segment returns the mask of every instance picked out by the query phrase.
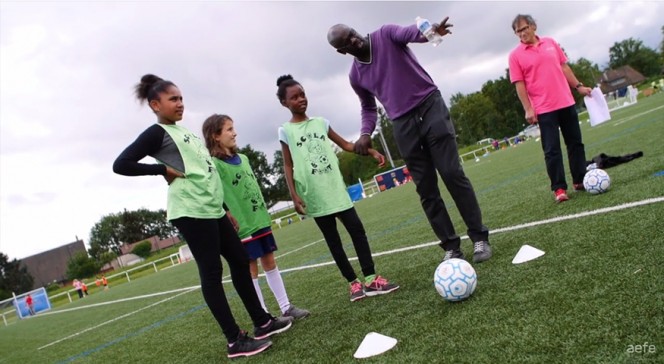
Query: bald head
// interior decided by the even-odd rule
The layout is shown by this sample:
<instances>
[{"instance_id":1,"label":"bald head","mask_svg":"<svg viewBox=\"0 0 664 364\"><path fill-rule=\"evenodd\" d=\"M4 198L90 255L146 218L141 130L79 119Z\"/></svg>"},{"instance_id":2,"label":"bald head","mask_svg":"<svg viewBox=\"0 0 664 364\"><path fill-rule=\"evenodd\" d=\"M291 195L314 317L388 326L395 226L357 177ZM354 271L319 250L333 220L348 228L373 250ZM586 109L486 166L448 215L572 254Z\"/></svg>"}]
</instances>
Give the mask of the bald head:
<instances>
[{"instance_id":1,"label":"bald head","mask_svg":"<svg viewBox=\"0 0 664 364\"><path fill-rule=\"evenodd\" d=\"M338 53L351 55L363 61L367 61L370 57L370 42L369 38L361 35L352 28L344 24L336 24L329 29L327 37L329 43Z\"/></svg>"},{"instance_id":2,"label":"bald head","mask_svg":"<svg viewBox=\"0 0 664 364\"><path fill-rule=\"evenodd\" d=\"M337 48L344 46L345 41L349 33L351 32L352 28L344 24L336 24L331 27L328 31L327 38L329 43L332 47Z\"/></svg>"}]
</instances>

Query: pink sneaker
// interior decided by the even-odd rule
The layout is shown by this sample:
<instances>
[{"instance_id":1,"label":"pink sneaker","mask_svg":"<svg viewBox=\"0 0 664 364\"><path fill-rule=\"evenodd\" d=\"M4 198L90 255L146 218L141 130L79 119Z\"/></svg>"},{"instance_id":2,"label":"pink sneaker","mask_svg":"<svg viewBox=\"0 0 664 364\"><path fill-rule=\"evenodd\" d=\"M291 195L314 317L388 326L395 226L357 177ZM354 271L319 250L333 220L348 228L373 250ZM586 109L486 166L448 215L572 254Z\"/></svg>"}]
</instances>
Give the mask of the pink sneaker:
<instances>
[{"instance_id":1,"label":"pink sneaker","mask_svg":"<svg viewBox=\"0 0 664 364\"><path fill-rule=\"evenodd\" d=\"M554 192L555 198L555 202L558 203L563 202L569 200L569 198L567 195L565 190L561 188L562 189L558 189Z\"/></svg>"},{"instance_id":2,"label":"pink sneaker","mask_svg":"<svg viewBox=\"0 0 664 364\"><path fill-rule=\"evenodd\" d=\"M357 280L356 280L351 283L350 290L350 301L353 302L361 299L366 297L366 295L363 288L363 284L361 283Z\"/></svg>"}]
</instances>

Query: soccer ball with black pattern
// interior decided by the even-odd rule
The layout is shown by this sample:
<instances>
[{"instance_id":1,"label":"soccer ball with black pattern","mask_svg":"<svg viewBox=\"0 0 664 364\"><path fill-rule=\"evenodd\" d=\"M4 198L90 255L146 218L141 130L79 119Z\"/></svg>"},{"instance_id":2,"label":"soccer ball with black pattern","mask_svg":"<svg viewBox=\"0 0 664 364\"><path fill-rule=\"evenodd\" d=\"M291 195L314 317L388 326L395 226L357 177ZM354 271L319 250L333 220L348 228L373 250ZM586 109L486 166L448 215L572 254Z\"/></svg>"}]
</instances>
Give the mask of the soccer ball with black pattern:
<instances>
[{"instance_id":1,"label":"soccer ball with black pattern","mask_svg":"<svg viewBox=\"0 0 664 364\"><path fill-rule=\"evenodd\" d=\"M477 275L473 267L466 261L462 259L452 258L441 263L436 269L434 275L434 285L438 293L446 300L452 302L462 301L469 297L475 290L477 283Z\"/></svg>"},{"instance_id":2,"label":"soccer ball with black pattern","mask_svg":"<svg viewBox=\"0 0 664 364\"><path fill-rule=\"evenodd\" d=\"M592 194L600 194L608 191L611 185L611 181L609 176L604 170L600 169L592 169L585 174L583 181L583 185L586 191Z\"/></svg>"}]
</instances>

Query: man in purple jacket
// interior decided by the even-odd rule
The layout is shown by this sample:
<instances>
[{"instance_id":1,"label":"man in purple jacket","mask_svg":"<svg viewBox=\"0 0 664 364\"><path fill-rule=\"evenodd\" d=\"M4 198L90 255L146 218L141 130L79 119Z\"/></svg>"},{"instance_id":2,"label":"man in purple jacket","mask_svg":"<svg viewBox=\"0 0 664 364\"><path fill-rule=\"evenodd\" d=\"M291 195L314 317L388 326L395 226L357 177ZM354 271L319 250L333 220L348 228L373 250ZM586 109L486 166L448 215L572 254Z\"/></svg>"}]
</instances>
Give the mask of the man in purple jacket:
<instances>
[{"instance_id":1,"label":"man in purple jacket","mask_svg":"<svg viewBox=\"0 0 664 364\"><path fill-rule=\"evenodd\" d=\"M441 247L446 251L443 260L454 258L465 259L460 247L460 238L456 233L440 193L436 171L440 174L458 209L468 229L468 235L474 244L473 262L487 261L493 254L488 240L489 230L483 225L480 208L474 191L460 164L456 141L456 134L448 110L436 85L408 47L408 43L423 43L428 41L414 25L403 27L396 25L386 25L364 37L348 25L338 24L331 27L327 36L330 44L337 52L354 56L349 76L351 85L361 101L362 117L361 136L355 144L355 152L366 156L377 119L376 98L380 101L393 124L393 132L396 142L416 185L423 209L435 234L441 241ZM451 33L448 28L452 26L446 17L440 24L433 24L435 31L442 36Z\"/></svg>"}]
</instances>

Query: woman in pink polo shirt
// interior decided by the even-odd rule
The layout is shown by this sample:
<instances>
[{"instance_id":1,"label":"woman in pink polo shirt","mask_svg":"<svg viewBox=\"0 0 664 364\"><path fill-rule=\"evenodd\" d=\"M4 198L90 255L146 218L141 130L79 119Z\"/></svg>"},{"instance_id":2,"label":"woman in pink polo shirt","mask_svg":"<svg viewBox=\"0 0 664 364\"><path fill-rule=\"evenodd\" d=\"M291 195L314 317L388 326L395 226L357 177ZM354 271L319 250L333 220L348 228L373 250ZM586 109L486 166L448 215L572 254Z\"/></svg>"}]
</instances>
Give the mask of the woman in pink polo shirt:
<instances>
[{"instance_id":1,"label":"woman in pink polo shirt","mask_svg":"<svg viewBox=\"0 0 664 364\"><path fill-rule=\"evenodd\" d=\"M585 151L574 101L571 91L572 87L583 96L590 96L591 88L584 86L576 77L567 63L567 58L556 41L547 37L539 37L535 34L537 26L532 16L518 14L511 24L515 33L520 39L520 43L509 55L509 70L511 82L515 84L517 93L525 111L525 118L531 124L539 123L547 172L551 181L551 186L556 202L562 202L569 199L566 192L568 186L566 181L559 135L560 130L566 145L574 190L583 190L583 180L586 170Z\"/></svg>"}]
</instances>

